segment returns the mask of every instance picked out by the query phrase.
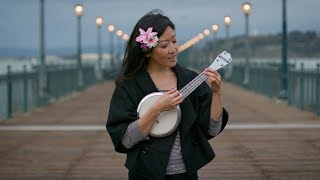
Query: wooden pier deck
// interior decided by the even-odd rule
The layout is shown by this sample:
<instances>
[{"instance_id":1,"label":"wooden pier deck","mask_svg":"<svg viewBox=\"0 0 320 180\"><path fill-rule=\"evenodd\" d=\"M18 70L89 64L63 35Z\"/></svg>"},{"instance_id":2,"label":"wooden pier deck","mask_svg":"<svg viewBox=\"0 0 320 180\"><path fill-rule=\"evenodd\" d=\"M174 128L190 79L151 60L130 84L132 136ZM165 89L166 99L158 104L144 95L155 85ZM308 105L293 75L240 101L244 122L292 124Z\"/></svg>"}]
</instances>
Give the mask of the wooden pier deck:
<instances>
[{"instance_id":1,"label":"wooden pier deck","mask_svg":"<svg viewBox=\"0 0 320 180\"><path fill-rule=\"evenodd\" d=\"M80 93L64 98L51 105L33 110L27 113L17 115L11 119L0 122L0 179L123 179L127 179L127 171L123 165L125 156L114 151L110 138L105 129L105 124L109 103L114 87L113 82L106 82L96 85ZM320 175L320 118L312 113L299 110L293 107L289 107L283 103L254 93L228 83L223 83L224 103L230 114L229 124L222 134L210 141L217 155L213 161L199 171L199 179L209 180L216 179L318 179Z\"/></svg>"}]
</instances>

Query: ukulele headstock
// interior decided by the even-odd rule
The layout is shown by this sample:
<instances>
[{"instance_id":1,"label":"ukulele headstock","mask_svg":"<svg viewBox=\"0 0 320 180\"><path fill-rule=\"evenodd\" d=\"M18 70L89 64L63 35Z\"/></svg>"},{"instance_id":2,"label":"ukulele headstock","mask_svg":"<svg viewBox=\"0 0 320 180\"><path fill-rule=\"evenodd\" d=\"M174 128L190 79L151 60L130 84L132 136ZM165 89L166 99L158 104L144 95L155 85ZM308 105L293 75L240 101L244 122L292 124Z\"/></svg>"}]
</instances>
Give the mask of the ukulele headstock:
<instances>
[{"instance_id":1,"label":"ukulele headstock","mask_svg":"<svg viewBox=\"0 0 320 180\"><path fill-rule=\"evenodd\" d=\"M214 61L209 67L212 69L217 70L225 66L231 62L232 61L232 57L231 56L228 52L224 51L216 57Z\"/></svg>"}]
</instances>

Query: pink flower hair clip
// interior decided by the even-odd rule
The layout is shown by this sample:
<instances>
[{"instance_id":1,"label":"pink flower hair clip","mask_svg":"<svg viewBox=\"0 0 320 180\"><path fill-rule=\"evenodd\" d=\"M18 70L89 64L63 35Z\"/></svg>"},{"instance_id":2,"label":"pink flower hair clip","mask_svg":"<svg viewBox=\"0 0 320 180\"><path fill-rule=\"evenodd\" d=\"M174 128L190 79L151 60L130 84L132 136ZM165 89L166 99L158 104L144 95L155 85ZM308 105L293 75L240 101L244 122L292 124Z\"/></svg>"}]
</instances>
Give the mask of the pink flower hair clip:
<instances>
[{"instance_id":1,"label":"pink flower hair clip","mask_svg":"<svg viewBox=\"0 0 320 180\"><path fill-rule=\"evenodd\" d=\"M155 32L152 32L153 28L151 27L147 29L147 31L142 30L144 29L139 28L140 34L137 38L136 36L136 42L142 43L140 47L145 51L147 51L149 50L153 47L156 47L158 43L158 39L157 34L159 33Z\"/></svg>"}]
</instances>

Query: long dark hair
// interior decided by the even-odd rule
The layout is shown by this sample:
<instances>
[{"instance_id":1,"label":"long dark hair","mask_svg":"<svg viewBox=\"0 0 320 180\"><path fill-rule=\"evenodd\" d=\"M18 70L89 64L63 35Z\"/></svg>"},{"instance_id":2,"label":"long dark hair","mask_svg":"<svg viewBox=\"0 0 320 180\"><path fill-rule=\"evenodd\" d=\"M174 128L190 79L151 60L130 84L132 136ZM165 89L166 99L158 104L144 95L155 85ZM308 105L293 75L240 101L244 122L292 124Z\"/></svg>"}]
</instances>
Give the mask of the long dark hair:
<instances>
[{"instance_id":1,"label":"long dark hair","mask_svg":"<svg viewBox=\"0 0 320 180\"><path fill-rule=\"evenodd\" d=\"M167 16L163 15L162 11L158 9L154 9L143 16L137 23L134 28L126 45L126 48L121 69L115 80L116 85L117 85L124 80L133 78L136 74L146 68L148 60L145 56L148 52L143 51L141 47L140 48L140 43L136 42L136 37L139 36L139 28L143 29L145 32L149 27L153 27L153 32L158 32L157 36L160 37L169 25L175 31L175 26ZM150 51L154 50L152 48Z\"/></svg>"}]
</instances>

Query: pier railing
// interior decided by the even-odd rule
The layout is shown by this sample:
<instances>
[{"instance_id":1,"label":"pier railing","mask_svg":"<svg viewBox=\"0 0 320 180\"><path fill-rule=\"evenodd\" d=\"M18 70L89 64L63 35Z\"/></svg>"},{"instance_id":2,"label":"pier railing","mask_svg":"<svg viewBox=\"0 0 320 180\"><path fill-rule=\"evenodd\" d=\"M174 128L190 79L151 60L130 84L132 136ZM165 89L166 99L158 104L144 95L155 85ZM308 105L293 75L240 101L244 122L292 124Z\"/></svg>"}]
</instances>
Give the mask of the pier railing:
<instances>
[{"instance_id":1,"label":"pier railing","mask_svg":"<svg viewBox=\"0 0 320 180\"><path fill-rule=\"evenodd\" d=\"M288 105L292 105L304 110L312 111L313 112L320 116L320 65L318 64L316 68L310 69L304 69L304 63L301 63L298 68L296 65L291 65L288 72L288 82L287 101ZM245 63L240 63L238 64L233 64L231 69L229 68L225 73L227 79L232 82L254 91L268 96L272 98L278 98L280 94L281 88L281 69L277 66L273 66L269 64L263 63L254 63L250 65L250 69L249 84L244 84L244 79Z\"/></svg>"},{"instance_id":2,"label":"pier railing","mask_svg":"<svg viewBox=\"0 0 320 180\"><path fill-rule=\"evenodd\" d=\"M34 71L27 71L25 66L23 72L13 72L10 66L7 67L7 73L0 76L0 119L7 119L12 117L16 113L27 112L29 109L50 103L61 97L68 95L79 90L77 86L78 78L78 68L74 65L51 65L47 67L47 76L45 94L45 98L40 98L39 91L39 77L37 67L34 67ZM95 73L94 66L84 65L83 70L83 89L97 82L97 79Z\"/></svg>"}]
</instances>

